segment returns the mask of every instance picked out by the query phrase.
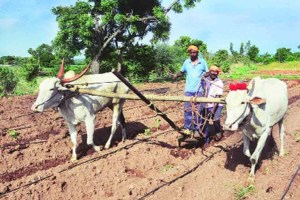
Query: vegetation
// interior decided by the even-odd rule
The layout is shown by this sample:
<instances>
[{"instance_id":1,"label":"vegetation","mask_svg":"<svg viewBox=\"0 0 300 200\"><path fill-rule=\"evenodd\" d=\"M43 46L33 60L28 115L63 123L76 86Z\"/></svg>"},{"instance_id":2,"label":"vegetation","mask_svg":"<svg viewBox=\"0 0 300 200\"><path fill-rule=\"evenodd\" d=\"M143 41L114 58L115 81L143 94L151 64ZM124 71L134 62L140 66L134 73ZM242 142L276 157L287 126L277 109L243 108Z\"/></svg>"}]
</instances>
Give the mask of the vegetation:
<instances>
[{"instance_id":1,"label":"vegetation","mask_svg":"<svg viewBox=\"0 0 300 200\"><path fill-rule=\"evenodd\" d=\"M15 77L14 70L9 68L10 67L0 67L0 96L3 96L12 93L15 89L17 85L18 81L18 79L16 75Z\"/></svg>"},{"instance_id":2,"label":"vegetation","mask_svg":"<svg viewBox=\"0 0 300 200\"><path fill-rule=\"evenodd\" d=\"M160 172L166 172L172 170L174 168L174 164L168 163L164 165L160 170Z\"/></svg>"},{"instance_id":3,"label":"vegetation","mask_svg":"<svg viewBox=\"0 0 300 200\"><path fill-rule=\"evenodd\" d=\"M188 8L194 7L199 0L177 0L172 3L166 9L161 5L161 1L155 0L144 1L128 0L124 1L112 0L91 0L87 1L77 1L75 5L66 7L59 6L51 10L56 15L59 28L59 31L53 42L54 49L60 57L71 58L83 52L85 56L88 60L92 60L92 73L97 73L101 72L99 66L106 62L106 58L111 57L116 51L119 57L118 62L121 62L122 53L127 53L128 47L133 46L137 38L143 38L150 32L153 36L151 41L155 42L168 39L171 24L167 14L170 10L180 13L183 11L183 7Z\"/></svg>"},{"instance_id":4,"label":"vegetation","mask_svg":"<svg viewBox=\"0 0 300 200\"><path fill-rule=\"evenodd\" d=\"M18 139L19 133L15 130L8 130L8 134L13 138L16 139Z\"/></svg>"},{"instance_id":5,"label":"vegetation","mask_svg":"<svg viewBox=\"0 0 300 200\"><path fill-rule=\"evenodd\" d=\"M146 128L144 131L144 133L143 133L146 137L150 137L152 134L151 129L150 128Z\"/></svg>"},{"instance_id":6,"label":"vegetation","mask_svg":"<svg viewBox=\"0 0 300 200\"><path fill-rule=\"evenodd\" d=\"M255 188L254 185L250 184L250 185L246 187L242 187L235 189L235 193L236 197L237 200L245 199L245 198L253 193Z\"/></svg>"}]
</instances>

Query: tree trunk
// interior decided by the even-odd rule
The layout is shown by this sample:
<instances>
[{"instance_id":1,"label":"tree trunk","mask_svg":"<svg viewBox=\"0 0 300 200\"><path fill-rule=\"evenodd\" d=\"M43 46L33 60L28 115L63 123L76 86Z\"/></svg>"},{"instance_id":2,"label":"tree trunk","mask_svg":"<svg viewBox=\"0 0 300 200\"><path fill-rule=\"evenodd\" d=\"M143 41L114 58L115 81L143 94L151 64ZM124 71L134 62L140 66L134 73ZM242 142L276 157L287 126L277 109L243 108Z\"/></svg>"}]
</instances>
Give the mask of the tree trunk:
<instances>
[{"instance_id":1,"label":"tree trunk","mask_svg":"<svg viewBox=\"0 0 300 200\"><path fill-rule=\"evenodd\" d=\"M99 66L99 61L95 60L93 60L91 64L90 70L90 74L99 74L100 64Z\"/></svg>"}]
</instances>

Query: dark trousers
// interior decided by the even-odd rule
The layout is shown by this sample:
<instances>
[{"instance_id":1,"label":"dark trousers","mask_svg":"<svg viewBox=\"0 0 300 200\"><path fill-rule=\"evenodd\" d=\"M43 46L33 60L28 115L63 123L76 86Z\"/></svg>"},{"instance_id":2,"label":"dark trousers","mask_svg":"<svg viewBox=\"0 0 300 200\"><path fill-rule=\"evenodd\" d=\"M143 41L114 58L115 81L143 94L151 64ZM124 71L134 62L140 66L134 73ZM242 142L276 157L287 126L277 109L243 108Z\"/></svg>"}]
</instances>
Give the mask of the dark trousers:
<instances>
[{"instance_id":1,"label":"dark trousers","mask_svg":"<svg viewBox=\"0 0 300 200\"><path fill-rule=\"evenodd\" d=\"M201 119L199 116L203 109L203 104L201 103L197 103L185 102L184 105L184 128L187 129L194 131L199 129L201 121ZM196 95L196 92L185 92L185 96L189 96L192 97ZM203 96L201 92L199 92L198 91L197 96L201 97ZM195 107L195 111L198 111L196 112L192 113L192 109L193 105Z\"/></svg>"},{"instance_id":2,"label":"dark trousers","mask_svg":"<svg viewBox=\"0 0 300 200\"><path fill-rule=\"evenodd\" d=\"M211 119L213 120L213 124L211 124L210 125L209 120L205 122L204 126L205 142L205 143L209 143L210 142L210 138L211 136L221 132L220 116L223 108L223 106L218 106L213 115L211 112L213 109L213 107L209 108L207 108L203 109L205 118L208 119L212 118Z\"/></svg>"}]
</instances>

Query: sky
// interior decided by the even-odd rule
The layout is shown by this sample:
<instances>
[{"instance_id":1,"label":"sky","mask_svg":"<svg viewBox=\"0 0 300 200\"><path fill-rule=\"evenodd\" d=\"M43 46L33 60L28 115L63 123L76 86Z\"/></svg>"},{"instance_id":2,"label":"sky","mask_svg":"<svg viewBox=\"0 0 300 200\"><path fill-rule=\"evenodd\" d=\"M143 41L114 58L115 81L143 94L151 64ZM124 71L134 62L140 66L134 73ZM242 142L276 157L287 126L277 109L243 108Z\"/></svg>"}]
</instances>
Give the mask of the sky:
<instances>
[{"instance_id":1,"label":"sky","mask_svg":"<svg viewBox=\"0 0 300 200\"><path fill-rule=\"evenodd\" d=\"M185 11L181 14L177 14L173 12L168 13L172 26L168 43L171 45L181 36L188 36L192 38L201 40L207 44L208 51L213 53L221 49L229 50L230 43L232 43L235 50L239 51L240 44L249 41L260 49L260 54L267 53L275 54L278 48L290 48L292 52L299 51L298 47L300 44L300 0L253 0L249 1L233 0L202 0L196 7ZM43 43L48 44L55 38L58 28L54 14L50 11L53 7L74 5L77 0L0 0L0 57L9 55L14 56L29 56L28 51L29 48L36 48ZM161 0L162 4L167 7L174 0Z\"/></svg>"}]
</instances>

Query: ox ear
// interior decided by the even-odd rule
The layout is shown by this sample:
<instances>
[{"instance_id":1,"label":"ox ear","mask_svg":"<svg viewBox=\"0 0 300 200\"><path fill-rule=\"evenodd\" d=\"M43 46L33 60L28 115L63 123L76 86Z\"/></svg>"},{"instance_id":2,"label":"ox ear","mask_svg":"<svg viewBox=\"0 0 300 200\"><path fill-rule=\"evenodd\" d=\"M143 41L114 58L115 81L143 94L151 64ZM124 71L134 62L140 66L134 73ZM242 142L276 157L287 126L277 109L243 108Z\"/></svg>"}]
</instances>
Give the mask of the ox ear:
<instances>
[{"instance_id":1,"label":"ox ear","mask_svg":"<svg viewBox=\"0 0 300 200\"><path fill-rule=\"evenodd\" d=\"M259 97L255 97L251 99L250 98L249 103L251 103L253 105L258 105L265 104L266 103L266 99L264 99Z\"/></svg>"}]
</instances>

